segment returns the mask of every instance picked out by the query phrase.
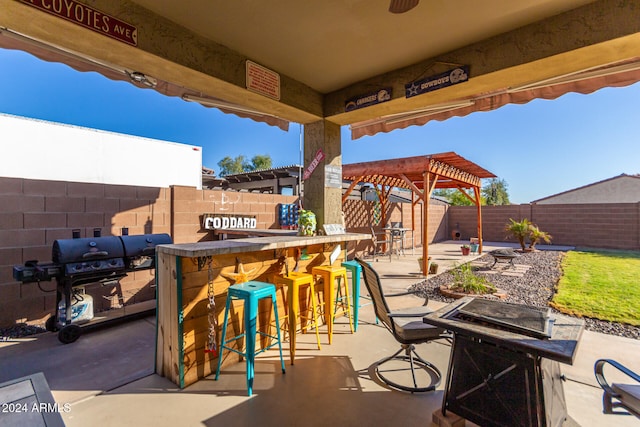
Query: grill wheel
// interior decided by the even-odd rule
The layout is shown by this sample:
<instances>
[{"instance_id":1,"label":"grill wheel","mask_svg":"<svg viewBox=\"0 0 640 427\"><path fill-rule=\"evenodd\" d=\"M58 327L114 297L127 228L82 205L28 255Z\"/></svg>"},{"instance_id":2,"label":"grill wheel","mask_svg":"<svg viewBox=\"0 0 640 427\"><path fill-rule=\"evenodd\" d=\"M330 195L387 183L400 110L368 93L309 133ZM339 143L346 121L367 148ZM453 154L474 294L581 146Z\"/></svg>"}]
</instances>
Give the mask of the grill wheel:
<instances>
[{"instance_id":1,"label":"grill wheel","mask_svg":"<svg viewBox=\"0 0 640 427\"><path fill-rule=\"evenodd\" d=\"M75 342L80 336L82 332L80 326L76 325L66 325L59 331L58 336L59 341L63 343L63 344L67 344Z\"/></svg>"}]
</instances>

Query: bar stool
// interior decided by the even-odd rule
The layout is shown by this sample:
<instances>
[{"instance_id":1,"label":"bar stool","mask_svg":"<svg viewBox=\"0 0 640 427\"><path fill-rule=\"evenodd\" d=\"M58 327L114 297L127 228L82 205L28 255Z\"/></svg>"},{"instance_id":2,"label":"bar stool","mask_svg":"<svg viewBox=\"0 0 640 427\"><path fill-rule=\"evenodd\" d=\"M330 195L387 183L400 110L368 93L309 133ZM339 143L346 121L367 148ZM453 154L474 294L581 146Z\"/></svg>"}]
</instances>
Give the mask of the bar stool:
<instances>
[{"instance_id":1,"label":"bar stool","mask_svg":"<svg viewBox=\"0 0 640 427\"><path fill-rule=\"evenodd\" d=\"M290 364L294 364L296 345L297 317L300 317L301 329L304 333L309 327L314 327L316 336L318 349L321 349L320 339L318 330L317 311L317 307L314 282L314 275L300 272L290 272L281 276L275 276L274 281L275 285L287 285L287 291L288 323L290 351ZM311 296L312 322L310 325L308 314L304 315L300 314L300 304L299 300L300 290L304 286L308 286ZM305 321L304 327L303 320Z\"/></svg>"},{"instance_id":2,"label":"bar stool","mask_svg":"<svg viewBox=\"0 0 640 427\"><path fill-rule=\"evenodd\" d=\"M337 303L342 301L343 311L348 317L351 333L354 333L354 329L351 314L347 276L345 267L323 266L317 266L312 268L312 272L313 276L321 276L323 280L324 304L324 309L325 321L327 325L329 340L329 344L332 344L333 332L333 324L335 315L337 311ZM340 282L344 281L344 288L347 301L345 305L342 299L336 298L336 292L340 290ZM336 280L339 280L337 289L335 285ZM330 310L334 313L327 312Z\"/></svg>"},{"instance_id":3,"label":"bar stool","mask_svg":"<svg viewBox=\"0 0 640 427\"><path fill-rule=\"evenodd\" d=\"M352 312L353 316L354 330L357 332L359 321L359 308L371 304L371 302L364 304L360 304L360 298L364 298L371 299L360 295L360 280L362 268L356 261L352 260L350 261L346 261L341 263L341 265L351 272L352 282ZM376 316L376 324L378 324L378 320Z\"/></svg>"},{"instance_id":4,"label":"bar stool","mask_svg":"<svg viewBox=\"0 0 640 427\"><path fill-rule=\"evenodd\" d=\"M282 370L285 374L285 367L282 350L275 286L272 284L253 281L232 285L228 289L222 335L215 380L219 378L224 349L237 353L246 359L248 396L252 395L255 355L267 350L277 344L279 348ZM277 337L257 330L258 304L259 300L267 297L271 298L275 318ZM231 302L241 298L244 302L244 316L245 328L244 332L226 341L226 333ZM256 352L256 338L257 334L277 340ZM245 351L240 351L225 345L245 337Z\"/></svg>"}]
</instances>

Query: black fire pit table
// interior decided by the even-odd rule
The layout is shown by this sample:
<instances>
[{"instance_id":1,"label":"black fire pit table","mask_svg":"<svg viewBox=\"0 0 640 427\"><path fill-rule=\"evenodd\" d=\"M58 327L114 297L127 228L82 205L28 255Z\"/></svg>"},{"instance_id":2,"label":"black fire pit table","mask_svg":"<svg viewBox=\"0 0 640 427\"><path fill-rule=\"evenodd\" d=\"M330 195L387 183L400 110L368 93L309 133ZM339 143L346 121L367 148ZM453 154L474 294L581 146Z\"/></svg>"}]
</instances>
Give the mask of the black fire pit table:
<instances>
[{"instance_id":1,"label":"black fire pit table","mask_svg":"<svg viewBox=\"0 0 640 427\"><path fill-rule=\"evenodd\" d=\"M584 320L560 315L551 315L548 309L477 298L465 297L424 317L423 322L453 331L454 339L442 407L443 416L448 410L481 426L562 426L568 418L559 363L573 364L584 325Z\"/></svg>"}]
</instances>

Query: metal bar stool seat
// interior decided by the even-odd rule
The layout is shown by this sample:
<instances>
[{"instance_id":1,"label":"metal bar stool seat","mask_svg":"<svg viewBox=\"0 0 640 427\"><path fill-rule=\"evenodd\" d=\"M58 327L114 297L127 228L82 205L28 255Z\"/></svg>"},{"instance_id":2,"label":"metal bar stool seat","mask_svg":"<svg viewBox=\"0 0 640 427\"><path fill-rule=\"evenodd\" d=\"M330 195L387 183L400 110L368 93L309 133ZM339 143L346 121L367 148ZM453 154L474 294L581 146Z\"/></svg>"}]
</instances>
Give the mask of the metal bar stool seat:
<instances>
[{"instance_id":1,"label":"metal bar stool seat","mask_svg":"<svg viewBox=\"0 0 640 427\"><path fill-rule=\"evenodd\" d=\"M314 327L316 336L318 349L321 349L319 334L318 329L316 296L315 292L314 277L312 274L299 272L290 272L287 274L274 277L275 284L287 286L287 297L289 342L290 360L291 365L294 364L296 345L297 319L299 316L301 325L301 331L304 332L310 327ZM312 316L310 320L308 313L303 315L300 311L300 288L308 285L311 298L311 306Z\"/></svg>"},{"instance_id":2,"label":"metal bar stool seat","mask_svg":"<svg viewBox=\"0 0 640 427\"><path fill-rule=\"evenodd\" d=\"M246 361L248 395L251 396L253 387L255 355L260 353L278 344L279 349L282 373L286 373L282 350L276 295L276 289L273 284L253 281L243 283L231 285L228 289L222 335L215 380L219 378L224 349L231 351L244 357ZM257 330L258 312L258 301L264 298L271 298L276 324L276 336ZM244 302L244 332L230 339L226 339L226 334L229 317L229 313L232 301L241 298ZM257 334L275 340L256 352L256 338ZM245 351L238 350L226 345L245 337Z\"/></svg>"},{"instance_id":3,"label":"metal bar stool seat","mask_svg":"<svg viewBox=\"0 0 640 427\"><path fill-rule=\"evenodd\" d=\"M323 280L324 306L324 315L329 337L329 344L332 344L333 332L333 326L335 315L338 314L338 304L340 304L342 309L340 313L346 314L348 318L351 333L355 333L350 308L351 304L349 293L346 269L345 267L329 266L317 266L312 268L312 276L321 276ZM340 291L342 282L344 284L346 303L343 298L337 298L336 294ZM334 285L338 279L338 286Z\"/></svg>"}]
</instances>

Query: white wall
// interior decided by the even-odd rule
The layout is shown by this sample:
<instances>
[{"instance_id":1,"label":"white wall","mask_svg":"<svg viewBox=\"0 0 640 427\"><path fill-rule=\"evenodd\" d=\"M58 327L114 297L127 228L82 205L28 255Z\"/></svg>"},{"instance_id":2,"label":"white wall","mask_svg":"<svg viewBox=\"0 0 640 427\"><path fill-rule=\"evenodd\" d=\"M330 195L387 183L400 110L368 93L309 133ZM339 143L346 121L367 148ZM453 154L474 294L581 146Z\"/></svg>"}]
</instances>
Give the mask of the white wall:
<instances>
[{"instance_id":1,"label":"white wall","mask_svg":"<svg viewBox=\"0 0 640 427\"><path fill-rule=\"evenodd\" d=\"M159 187L168 187L172 185L181 185L201 188L202 162L202 151L200 147L50 122L9 115L0 114L0 176L33 179L142 186Z\"/></svg>"}]
</instances>

